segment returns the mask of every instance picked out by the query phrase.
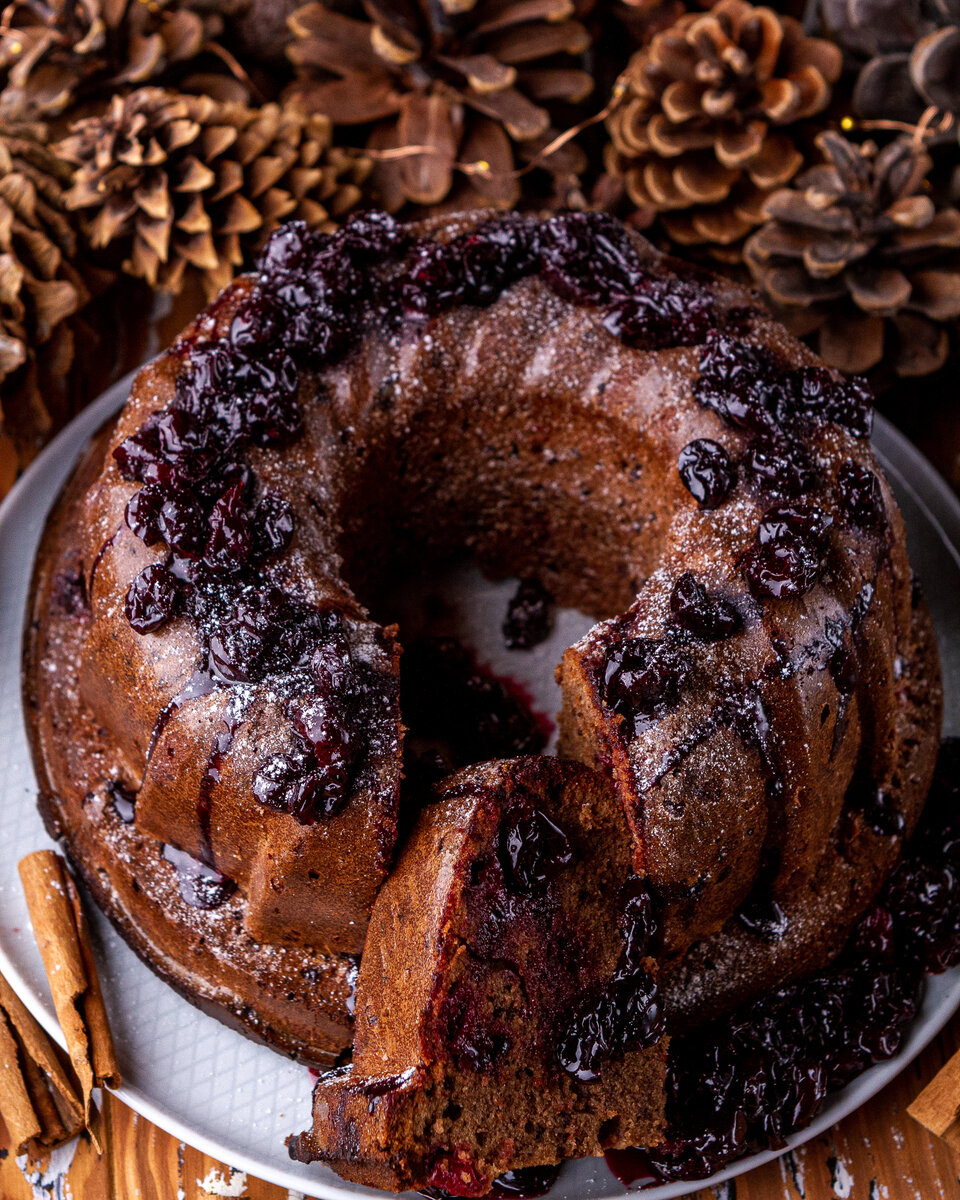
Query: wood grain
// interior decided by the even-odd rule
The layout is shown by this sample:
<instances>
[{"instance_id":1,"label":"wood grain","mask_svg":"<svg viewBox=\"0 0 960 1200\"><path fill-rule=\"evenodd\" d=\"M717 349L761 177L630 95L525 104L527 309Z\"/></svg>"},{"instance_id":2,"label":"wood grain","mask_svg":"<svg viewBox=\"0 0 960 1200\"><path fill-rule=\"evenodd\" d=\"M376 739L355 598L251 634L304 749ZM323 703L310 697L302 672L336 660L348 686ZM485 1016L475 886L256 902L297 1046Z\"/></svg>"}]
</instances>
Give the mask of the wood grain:
<instances>
[{"instance_id":1,"label":"wood grain","mask_svg":"<svg viewBox=\"0 0 960 1200\"><path fill-rule=\"evenodd\" d=\"M960 1155L907 1115L907 1107L960 1047L960 1015L929 1048L878 1096L825 1134L796 1151L724 1185L691 1193L688 1200L960 1200ZM49 1167L15 1160L5 1126L0 1121L0 1200L178 1200L206 1200L227 1195L248 1200L299 1200L299 1195L246 1176L167 1135L108 1095L103 1106L105 1155L98 1156L87 1139L80 1139Z\"/></svg>"}]
</instances>

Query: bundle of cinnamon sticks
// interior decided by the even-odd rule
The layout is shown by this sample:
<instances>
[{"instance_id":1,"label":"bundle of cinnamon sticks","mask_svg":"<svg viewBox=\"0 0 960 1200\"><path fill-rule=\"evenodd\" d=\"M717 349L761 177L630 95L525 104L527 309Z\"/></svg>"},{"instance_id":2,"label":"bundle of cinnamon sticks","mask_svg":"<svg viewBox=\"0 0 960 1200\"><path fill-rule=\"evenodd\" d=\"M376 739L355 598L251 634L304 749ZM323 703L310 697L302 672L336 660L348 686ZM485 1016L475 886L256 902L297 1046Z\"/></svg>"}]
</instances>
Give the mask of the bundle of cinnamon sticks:
<instances>
[{"instance_id":1,"label":"bundle of cinnamon sticks","mask_svg":"<svg viewBox=\"0 0 960 1200\"><path fill-rule=\"evenodd\" d=\"M120 1075L94 959L89 928L77 890L62 858L51 850L39 850L20 861L19 869L33 928L51 988L56 1012L66 1043L67 1055L54 1045L5 980L0 975L0 1110L18 1153L37 1153L63 1143L86 1126L99 1151L99 1120L92 1093L97 1086L118 1086Z\"/></svg>"}]
</instances>

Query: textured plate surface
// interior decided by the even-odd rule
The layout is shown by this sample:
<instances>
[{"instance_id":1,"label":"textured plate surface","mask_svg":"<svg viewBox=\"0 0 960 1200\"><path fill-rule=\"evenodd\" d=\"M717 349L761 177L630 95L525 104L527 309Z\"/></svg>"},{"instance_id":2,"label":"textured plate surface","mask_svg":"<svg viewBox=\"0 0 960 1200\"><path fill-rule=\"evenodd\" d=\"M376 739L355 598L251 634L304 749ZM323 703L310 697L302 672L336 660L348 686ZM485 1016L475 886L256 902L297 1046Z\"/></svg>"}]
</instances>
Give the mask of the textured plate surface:
<instances>
[{"instance_id":1,"label":"textured plate surface","mask_svg":"<svg viewBox=\"0 0 960 1200\"><path fill-rule=\"evenodd\" d=\"M125 1081L118 1095L135 1110L177 1137L250 1174L312 1196L383 1195L342 1182L329 1169L289 1162L283 1137L309 1123L312 1080L307 1071L195 1010L142 964L98 912L92 912L103 979ZM86 440L126 398L128 379L104 394L42 453L0 508L0 802L4 816L0 855L0 969L44 1026L59 1038L51 997L30 928L16 869L22 855L49 843L35 808L35 786L19 700L21 628L32 561L45 516ZM890 425L878 420L875 442L904 512L913 564L924 585L937 631L944 672L947 734L960 732L960 504L934 470ZM491 584L472 572L462 578L458 596L459 618L470 640L496 671L529 683L539 709L553 713L559 702L551 671L561 652L585 627L584 617L572 612L562 614L552 640L531 653L506 652L498 630L513 585ZM871 1097L931 1039L960 1004L960 970L930 980L921 1013L898 1059L873 1068L828 1102L818 1120L791 1140L791 1147L809 1139ZM621 1197L625 1190L599 1161L567 1164L551 1200ZM690 1184L675 1184L644 1191L645 1200L664 1200L689 1192ZM713 1178L716 1183L776 1156L770 1153L744 1159Z\"/></svg>"}]
</instances>

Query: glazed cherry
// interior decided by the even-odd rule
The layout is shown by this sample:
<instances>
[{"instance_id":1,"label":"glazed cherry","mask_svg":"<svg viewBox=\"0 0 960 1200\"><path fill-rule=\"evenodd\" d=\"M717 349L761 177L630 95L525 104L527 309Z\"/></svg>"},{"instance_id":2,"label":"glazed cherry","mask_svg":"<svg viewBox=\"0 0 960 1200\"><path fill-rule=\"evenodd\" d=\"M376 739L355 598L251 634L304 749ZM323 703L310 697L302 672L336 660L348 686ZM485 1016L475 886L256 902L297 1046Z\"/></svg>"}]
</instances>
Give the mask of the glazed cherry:
<instances>
[{"instance_id":1,"label":"glazed cherry","mask_svg":"<svg viewBox=\"0 0 960 1200\"><path fill-rule=\"evenodd\" d=\"M178 556L194 559L202 556L207 535L203 515L184 493L178 490L167 489L157 514L156 525L162 538Z\"/></svg>"},{"instance_id":2,"label":"glazed cherry","mask_svg":"<svg viewBox=\"0 0 960 1200\"><path fill-rule=\"evenodd\" d=\"M645 957L651 952L658 933L658 924L653 900L643 880L637 876L630 876L620 893L622 906L619 925L623 943L621 955L624 964L634 968L641 968Z\"/></svg>"},{"instance_id":3,"label":"glazed cherry","mask_svg":"<svg viewBox=\"0 0 960 1200\"><path fill-rule=\"evenodd\" d=\"M725 449L713 440L704 438L692 441L685 446L678 457L678 470L682 482L703 510L714 509L725 500L735 482L736 471Z\"/></svg>"},{"instance_id":4,"label":"glazed cherry","mask_svg":"<svg viewBox=\"0 0 960 1200\"><path fill-rule=\"evenodd\" d=\"M786 377L786 406L792 416L822 422L834 422L859 438L868 438L872 428L872 395L866 380L858 376L845 378L822 367L809 366L790 371Z\"/></svg>"},{"instance_id":5,"label":"glazed cherry","mask_svg":"<svg viewBox=\"0 0 960 1200\"><path fill-rule=\"evenodd\" d=\"M605 214L593 213L568 213L553 217L543 226L540 237L541 271L548 285L564 298L580 303L603 303L632 295L644 273L635 248L626 229L618 222Z\"/></svg>"},{"instance_id":6,"label":"glazed cherry","mask_svg":"<svg viewBox=\"0 0 960 1200\"><path fill-rule=\"evenodd\" d=\"M215 503L208 519L209 532L204 553L205 560L214 569L227 572L235 572L242 568L250 556L252 545L252 532L249 511L245 503L242 485L238 483L228 488Z\"/></svg>"},{"instance_id":7,"label":"glazed cherry","mask_svg":"<svg viewBox=\"0 0 960 1200\"><path fill-rule=\"evenodd\" d=\"M792 499L810 490L815 481L814 465L799 443L780 437L767 436L756 439L748 448L742 460L742 469L744 476L752 486L764 496L770 499Z\"/></svg>"},{"instance_id":8,"label":"glazed cherry","mask_svg":"<svg viewBox=\"0 0 960 1200\"><path fill-rule=\"evenodd\" d=\"M125 522L134 534L148 546L156 544L163 538L159 517L166 494L166 490L155 484L147 484L131 496L125 508Z\"/></svg>"},{"instance_id":9,"label":"glazed cherry","mask_svg":"<svg viewBox=\"0 0 960 1200\"><path fill-rule=\"evenodd\" d=\"M502 628L506 645L511 649L529 649L543 642L549 636L553 622L553 597L537 579L521 580L510 602Z\"/></svg>"},{"instance_id":10,"label":"glazed cherry","mask_svg":"<svg viewBox=\"0 0 960 1200\"><path fill-rule=\"evenodd\" d=\"M684 652L667 641L642 638L633 638L609 648L602 676L603 693L606 704L624 718L628 729L635 735L650 724L651 719L677 703L690 672L691 662Z\"/></svg>"},{"instance_id":11,"label":"glazed cherry","mask_svg":"<svg viewBox=\"0 0 960 1200\"><path fill-rule=\"evenodd\" d=\"M881 535L888 527L885 504L879 481L873 472L850 459L842 465L837 478L837 493L840 510L847 521L867 532Z\"/></svg>"},{"instance_id":12,"label":"glazed cherry","mask_svg":"<svg viewBox=\"0 0 960 1200\"><path fill-rule=\"evenodd\" d=\"M758 599L779 599L799 597L810 591L818 581L827 532L832 524L832 518L814 506L782 505L767 511L759 524L756 541L746 554L743 565L743 572L752 594Z\"/></svg>"},{"instance_id":13,"label":"glazed cherry","mask_svg":"<svg viewBox=\"0 0 960 1200\"><path fill-rule=\"evenodd\" d=\"M539 238L536 223L515 215L498 220L488 221L475 231L455 239L450 248L459 261L462 280L462 296L465 302L476 305L488 305L498 298L506 288L521 278L537 270L539 266Z\"/></svg>"},{"instance_id":14,"label":"glazed cherry","mask_svg":"<svg viewBox=\"0 0 960 1200\"><path fill-rule=\"evenodd\" d=\"M127 618L134 631L143 634L157 630L174 614L178 596L177 580L167 568L159 563L144 568L131 584L126 595L125 608Z\"/></svg>"},{"instance_id":15,"label":"glazed cherry","mask_svg":"<svg viewBox=\"0 0 960 1200\"><path fill-rule=\"evenodd\" d=\"M568 838L564 831L540 810L534 807L531 812L521 812L513 816L500 832L499 856L508 889L529 894L543 891L552 879L574 860L574 854Z\"/></svg>"},{"instance_id":16,"label":"glazed cherry","mask_svg":"<svg viewBox=\"0 0 960 1200\"><path fill-rule=\"evenodd\" d=\"M303 266L313 243L313 237L304 221L293 221L281 226L271 234L257 262L257 268L262 272L291 271Z\"/></svg>"},{"instance_id":17,"label":"glazed cherry","mask_svg":"<svg viewBox=\"0 0 960 1200\"><path fill-rule=\"evenodd\" d=\"M698 582L690 572L685 572L678 579L671 593L670 602L671 612L676 623L702 640L709 641L722 640L736 633L742 627L742 618L734 606L724 598L710 595L704 586Z\"/></svg>"},{"instance_id":18,"label":"glazed cherry","mask_svg":"<svg viewBox=\"0 0 960 1200\"><path fill-rule=\"evenodd\" d=\"M791 535L808 541L819 549L824 546L827 534L833 523L832 517L816 506L783 504L768 509L759 522L757 534L760 543L765 544L781 540Z\"/></svg>"},{"instance_id":19,"label":"glazed cherry","mask_svg":"<svg viewBox=\"0 0 960 1200\"><path fill-rule=\"evenodd\" d=\"M433 317L462 298L464 285L462 265L449 248L428 240L418 246L411 264L399 282L401 305L406 313L425 317Z\"/></svg>"},{"instance_id":20,"label":"glazed cherry","mask_svg":"<svg viewBox=\"0 0 960 1200\"><path fill-rule=\"evenodd\" d=\"M710 337L700 355L700 374L694 383L693 392L699 403L715 412L733 428L753 433L767 434L776 432L778 425L777 411L782 393L779 369L768 353L722 333Z\"/></svg>"},{"instance_id":21,"label":"glazed cherry","mask_svg":"<svg viewBox=\"0 0 960 1200\"><path fill-rule=\"evenodd\" d=\"M707 289L651 277L645 280L633 295L618 302L610 311L604 321L606 329L629 347L652 351L669 347L695 345L703 342L717 322L712 297Z\"/></svg>"},{"instance_id":22,"label":"glazed cherry","mask_svg":"<svg viewBox=\"0 0 960 1200\"><path fill-rule=\"evenodd\" d=\"M577 1014L559 1043L558 1056L561 1068L585 1083L601 1077L603 1063L615 1058L621 1058L626 1051L650 1045L659 1040L665 1030L665 1018L656 982L643 970L621 962L607 987L600 997Z\"/></svg>"},{"instance_id":23,"label":"glazed cherry","mask_svg":"<svg viewBox=\"0 0 960 1200\"><path fill-rule=\"evenodd\" d=\"M268 348L275 344L281 338L285 315L281 305L269 296L261 295L250 298L240 306L231 323L229 334L230 343L239 351L248 352Z\"/></svg>"}]
</instances>

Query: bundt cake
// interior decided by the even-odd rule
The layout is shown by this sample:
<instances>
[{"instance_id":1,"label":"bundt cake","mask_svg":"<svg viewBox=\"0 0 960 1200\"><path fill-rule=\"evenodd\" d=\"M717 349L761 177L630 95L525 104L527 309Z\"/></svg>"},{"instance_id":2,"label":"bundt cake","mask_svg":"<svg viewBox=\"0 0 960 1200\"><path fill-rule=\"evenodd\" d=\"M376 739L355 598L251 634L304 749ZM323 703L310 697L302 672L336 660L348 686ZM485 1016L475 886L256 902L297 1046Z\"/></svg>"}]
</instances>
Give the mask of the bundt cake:
<instances>
[{"instance_id":1,"label":"bundt cake","mask_svg":"<svg viewBox=\"0 0 960 1200\"><path fill-rule=\"evenodd\" d=\"M288 1051L327 1063L350 1046L355 977L371 911L418 804L414 791L401 802L404 723L399 688L400 633L375 619L398 576L465 550L490 575L536 578L556 599L600 621L561 661L561 755L589 766L613 789L629 829L631 863L657 908L666 1007L681 1020L740 1000L745 990L787 980L830 958L880 887L924 801L939 738L940 680L927 614L912 588L901 516L869 447L871 412L865 384L830 372L735 286L668 259L613 219L596 213L535 217L474 213L403 226L378 213L358 217L332 236L289 225L272 237L255 273L240 277L136 378L126 408L92 448L51 517L37 564L24 682L45 816L101 904L141 954L185 992Z\"/></svg>"},{"instance_id":2,"label":"bundt cake","mask_svg":"<svg viewBox=\"0 0 960 1200\"><path fill-rule=\"evenodd\" d=\"M484 1196L500 1174L661 1139L663 1121L665 1058L664 1015L649 955L655 936L652 900L633 873L625 816L611 788L585 766L537 755L467 768L441 784L419 817L373 907L357 988L353 1062L320 1077L314 1093L314 1128L291 1141L291 1155L303 1161L325 1161L347 1179L392 1190L432 1187L464 1196Z\"/></svg>"}]
</instances>

